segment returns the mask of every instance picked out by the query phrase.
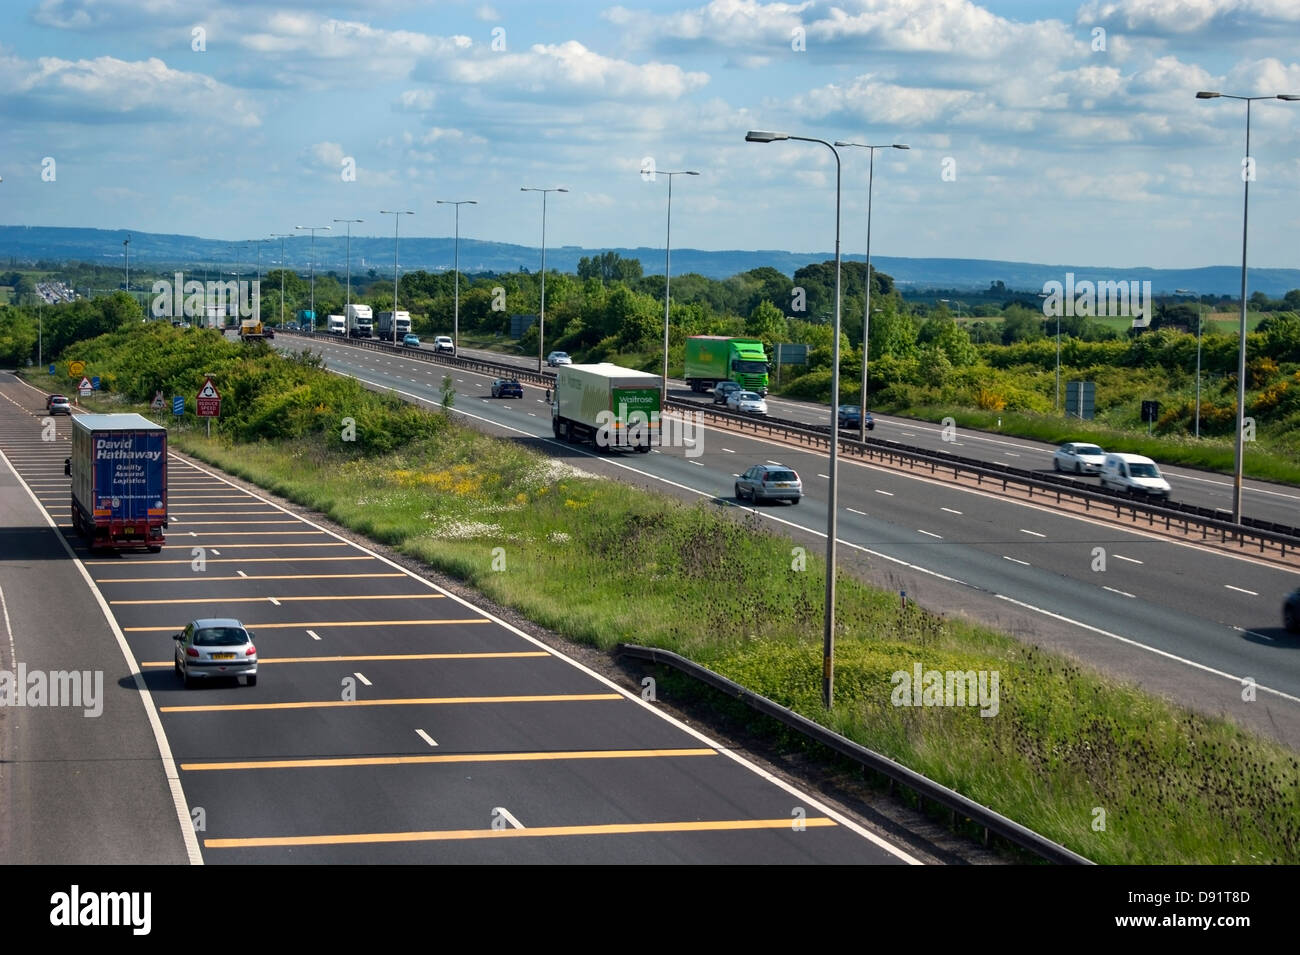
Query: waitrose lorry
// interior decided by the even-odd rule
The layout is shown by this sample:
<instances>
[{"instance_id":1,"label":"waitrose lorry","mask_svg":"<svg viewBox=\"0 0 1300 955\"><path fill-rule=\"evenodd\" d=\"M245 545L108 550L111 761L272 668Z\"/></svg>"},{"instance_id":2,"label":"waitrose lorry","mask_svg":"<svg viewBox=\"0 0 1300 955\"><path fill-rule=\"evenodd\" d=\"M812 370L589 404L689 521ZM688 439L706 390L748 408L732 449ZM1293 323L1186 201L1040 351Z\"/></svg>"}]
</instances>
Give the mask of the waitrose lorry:
<instances>
[{"instance_id":1,"label":"waitrose lorry","mask_svg":"<svg viewBox=\"0 0 1300 955\"><path fill-rule=\"evenodd\" d=\"M692 391L701 392L713 388L718 382L730 380L738 383L744 388L765 396L768 391L768 375L769 363L762 342L758 340L701 335L688 337L685 342L685 379Z\"/></svg>"},{"instance_id":2,"label":"waitrose lorry","mask_svg":"<svg viewBox=\"0 0 1300 955\"><path fill-rule=\"evenodd\" d=\"M660 376L607 363L558 366L552 401L553 431L556 437L568 441L589 440L599 449L630 446L640 453L648 452L659 429L662 404L663 380Z\"/></svg>"},{"instance_id":3,"label":"waitrose lorry","mask_svg":"<svg viewBox=\"0 0 1300 955\"><path fill-rule=\"evenodd\" d=\"M65 462L65 473L71 477L71 505L73 527L88 540L90 547L120 550L147 548L151 552L161 551L167 526L167 431L138 414L100 414L75 416L72 420L72 454Z\"/></svg>"}]
</instances>

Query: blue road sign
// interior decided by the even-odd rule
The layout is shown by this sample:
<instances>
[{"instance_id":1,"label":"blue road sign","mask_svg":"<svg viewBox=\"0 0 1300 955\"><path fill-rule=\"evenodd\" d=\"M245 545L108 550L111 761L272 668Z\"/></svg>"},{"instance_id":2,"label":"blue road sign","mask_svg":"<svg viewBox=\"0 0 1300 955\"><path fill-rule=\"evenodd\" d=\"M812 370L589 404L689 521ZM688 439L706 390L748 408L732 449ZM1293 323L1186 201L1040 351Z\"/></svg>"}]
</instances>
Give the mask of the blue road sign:
<instances>
[{"instance_id":1,"label":"blue road sign","mask_svg":"<svg viewBox=\"0 0 1300 955\"><path fill-rule=\"evenodd\" d=\"M184 414L185 408L185 400L183 396L174 396L172 400L172 413L175 415L180 416Z\"/></svg>"},{"instance_id":2,"label":"blue road sign","mask_svg":"<svg viewBox=\"0 0 1300 955\"><path fill-rule=\"evenodd\" d=\"M91 385L94 390L100 390L100 376L94 376L91 380Z\"/></svg>"},{"instance_id":3,"label":"blue road sign","mask_svg":"<svg viewBox=\"0 0 1300 955\"><path fill-rule=\"evenodd\" d=\"M52 375L56 374L56 365L52 363L49 366L49 374Z\"/></svg>"}]
</instances>

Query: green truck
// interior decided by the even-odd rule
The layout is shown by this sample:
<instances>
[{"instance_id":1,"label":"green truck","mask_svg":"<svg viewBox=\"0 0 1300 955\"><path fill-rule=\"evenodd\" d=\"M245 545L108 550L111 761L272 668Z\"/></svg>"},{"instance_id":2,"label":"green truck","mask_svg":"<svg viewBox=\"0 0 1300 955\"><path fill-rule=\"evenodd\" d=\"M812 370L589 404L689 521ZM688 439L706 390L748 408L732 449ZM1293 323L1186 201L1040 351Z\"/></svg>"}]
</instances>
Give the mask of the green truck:
<instances>
[{"instance_id":1,"label":"green truck","mask_svg":"<svg viewBox=\"0 0 1300 955\"><path fill-rule=\"evenodd\" d=\"M768 393L768 379L769 363L762 341L751 339L699 335L687 337L685 344L685 379L692 391L701 392L712 389L718 382L730 380L736 382L746 389L764 396Z\"/></svg>"},{"instance_id":2,"label":"green truck","mask_svg":"<svg viewBox=\"0 0 1300 955\"><path fill-rule=\"evenodd\" d=\"M648 452L659 430L664 381L660 376L607 363L563 365L557 368L555 388L551 396L551 410L555 437L571 443L578 440L591 441L597 449L632 448L639 452Z\"/></svg>"}]
</instances>

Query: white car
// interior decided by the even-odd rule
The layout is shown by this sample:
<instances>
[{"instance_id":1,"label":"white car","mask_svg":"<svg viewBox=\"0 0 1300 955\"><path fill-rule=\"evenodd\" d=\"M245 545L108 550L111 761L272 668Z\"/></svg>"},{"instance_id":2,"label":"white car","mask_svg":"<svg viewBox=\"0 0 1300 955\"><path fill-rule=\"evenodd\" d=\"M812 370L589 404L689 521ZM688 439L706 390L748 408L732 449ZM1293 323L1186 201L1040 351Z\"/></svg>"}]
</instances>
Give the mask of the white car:
<instances>
[{"instance_id":1,"label":"white car","mask_svg":"<svg viewBox=\"0 0 1300 955\"><path fill-rule=\"evenodd\" d=\"M743 390L735 390L727 398L727 406L728 410L746 414L767 415L769 409L764 399L755 392Z\"/></svg>"},{"instance_id":2,"label":"white car","mask_svg":"<svg viewBox=\"0 0 1300 955\"><path fill-rule=\"evenodd\" d=\"M546 360L548 366L555 367L563 365L571 365L572 361L570 357L566 352L558 351L554 351L549 353Z\"/></svg>"},{"instance_id":3,"label":"white car","mask_svg":"<svg viewBox=\"0 0 1300 955\"><path fill-rule=\"evenodd\" d=\"M1079 442L1064 443L1053 455L1053 466L1056 471L1065 471L1080 474L1099 474L1105 463L1106 453L1097 445Z\"/></svg>"},{"instance_id":4,"label":"white car","mask_svg":"<svg viewBox=\"0 0 1300 955\"><path fill-rule=\"evenodd\" d=\"M1152 459L1137 454L1111 453L1106 456L1100 479L1101 487L1110 487L1126 493L1166 499L1170 496L1171 488Z\"/></svg>"},{"instance_id":5,"label":"white car","mask_svg":"<svg viewBox=\"0 0 1300 955\"><path fill-rule=\"evenodd\" d=\"M441 335L434 338L433 345L433 350L437 353L446 353L455 354L455 349L454 342L450 336Z\"/></svg>"}]
</instances>

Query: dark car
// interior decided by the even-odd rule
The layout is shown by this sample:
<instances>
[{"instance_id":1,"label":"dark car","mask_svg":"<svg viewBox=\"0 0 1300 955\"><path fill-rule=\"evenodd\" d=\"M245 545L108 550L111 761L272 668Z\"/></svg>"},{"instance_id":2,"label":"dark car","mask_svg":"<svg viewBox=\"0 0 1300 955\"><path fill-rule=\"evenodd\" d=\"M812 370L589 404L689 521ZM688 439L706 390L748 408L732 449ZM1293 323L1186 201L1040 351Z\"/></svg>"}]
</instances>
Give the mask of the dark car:
<instances>
[{"instance_id":1,"label":"dark car","mask_svg":"<svg viewBox=\"0 0 1300 955\"><path fill-rule=\"evenodd\" d=\"M856 405L840 405L838 411L838 425L840 429L855 430L861 430L861 408ZM874 419L871 412L866 412L866 429L869 431L874 429Z\"/></svg>"},{"instance_id":2,"label":"dark car","mask_svg":"<svg viewBox=\"0 0 1300 955\"><path fill-rule=\"evenodd\" d=\"M1283 607L1283 621L1287 631L1300 633L1300 588L1298 588L1287 597Z\"/></svg>"},{"instance_id":3,"label":"dark car","mask_svg":"<svg viewBox=\"0 0 1300 955\"><path fill-rule=\"evenodd\" d=\"M491 396L495 398L512 397L523 399L523 392L521 384L517 380L511 379L503 379L499 378L494 380L491 385Z\"/></svg>"},{"instance_id":4,"label":"dark car","mask_svg":"<svg viewBox=\"0 0 1300 955\"><path fill-rule=\"evenodd\" d=\"M713 404L726 404L731 393L743 389L739 383L732 381L723 381L717 383L713 389Z\"/></svg>"}]
</instances>

